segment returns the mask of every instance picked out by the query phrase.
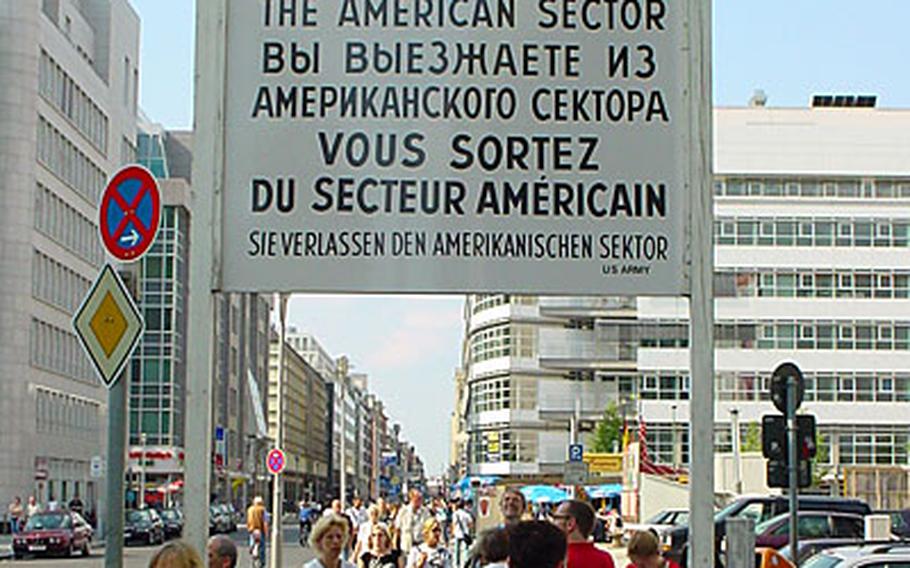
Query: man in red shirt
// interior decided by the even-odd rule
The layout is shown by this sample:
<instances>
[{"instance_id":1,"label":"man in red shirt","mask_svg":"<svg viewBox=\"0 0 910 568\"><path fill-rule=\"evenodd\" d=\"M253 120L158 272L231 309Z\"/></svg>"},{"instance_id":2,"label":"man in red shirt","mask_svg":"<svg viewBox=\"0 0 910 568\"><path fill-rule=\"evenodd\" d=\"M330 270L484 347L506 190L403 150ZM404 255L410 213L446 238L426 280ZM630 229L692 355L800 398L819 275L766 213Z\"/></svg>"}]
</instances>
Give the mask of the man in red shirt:
<instances>
[{"instance_id":1,"label":"man in red shirt","mask_svg":"<svg viewBox=\"0 0 910 568\"><path fill-rule=\"evenodd\" d=\"M578 500L569 500L561 503L551 517L555 525L561 529L567 537L568 549L565 568L615 568L613 558L608 552L597 549L589 539L594 525L595 513L592 507L588 503Z\"/></svg>"}]
</instances>

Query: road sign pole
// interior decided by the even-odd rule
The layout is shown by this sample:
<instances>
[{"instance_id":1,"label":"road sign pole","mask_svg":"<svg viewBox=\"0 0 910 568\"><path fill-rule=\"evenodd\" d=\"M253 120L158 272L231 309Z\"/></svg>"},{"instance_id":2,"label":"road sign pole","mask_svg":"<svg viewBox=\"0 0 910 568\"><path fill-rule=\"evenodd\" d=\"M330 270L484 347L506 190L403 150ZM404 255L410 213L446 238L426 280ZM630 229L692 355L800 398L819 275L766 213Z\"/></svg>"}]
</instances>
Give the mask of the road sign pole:
<instances>
[{"instance_id":1,"label":"road sign pole","mask_svg":"<svg viewBox=\"0 0 910 568\"><path fill-rule=\"evenodd\" d=\"M702 567L714 565L714 532L714 327L713 280L714 251L713 246L713 194L711 180L712 162L711 119L711 24L712 0L690 0L685 3L687 14L687 42L689 46L688 79L689 134L691 140L689 157L690 239L690 384L691 391L690 414L691 451L690 476L690 526L688 567Z\"/></svg>"},{"instance_id":2,"label":"road sign pole","mask_svg":"<svg viewBox=\"0 0 910 568\"><path fill-rule=\"evenodd\" d=\"M288 299L288 294L277 294L277 303L279 318L279 342L277 359L276 424L275 443L276 447L283 449L284 443L283 389L285 380L286 369L285 352L287 307ZM283 509L283 475L280 471L273 474L272 532L271 537L271 544L272 552L270 562L271 568L280 568L282 564L282 524L281 520Z\"/></svg>"},{"instance_id":3,"label":"road sign pole","mask_svg":"<svg viewBox=\"0 0 910 568\"><path fill-rule=\"evenodd\" d=\"M194 411L187 413L184 505L186 513L185 538L197 551L204 551L208 536L211 472L213 344L214 330L214 294L217 282L213 251L220 249L222 237L219 205L223 191L224 147L223 124L226 57L226 2L198 2L196 6L196 73L194 111L194 129L193 184L197 189L193 192L190 246L192 268L189 272L188 321L188 344L192 346L193 356L187 358L187 407Z\"/></svg>"},{"instance_id":4,"label":"road sign pole","mask_svg":"<svg viewBox=\"0 0 910 568\"><path fill-rule=\"evenodd\" d=\"M106 506L104 518L103 537L105 544L105 555L104 564L105 568L119 568L123 566L124 486L126 429L127 412L126 414L127 392L131 365L127 365L109 390L107 436L107 467L105 501Z\"/></svg>"},{"instance_id":5,"label":"road sign pole","mask_svg":"<svg viewBox=\"0 0 910 568\"><path fill-rule=\"evenodd\" d=\"M797 445L798 441L798 434L796 410L797 406L797 393L799 377L790 374L787 378L787 387L788 391L787 402L788 442L789 481L790 537L790 551L798 551L798 481L799 469ZM793 563L798 567L799 563L798 555L794 553Z\"/></svg>"}]
</instances>

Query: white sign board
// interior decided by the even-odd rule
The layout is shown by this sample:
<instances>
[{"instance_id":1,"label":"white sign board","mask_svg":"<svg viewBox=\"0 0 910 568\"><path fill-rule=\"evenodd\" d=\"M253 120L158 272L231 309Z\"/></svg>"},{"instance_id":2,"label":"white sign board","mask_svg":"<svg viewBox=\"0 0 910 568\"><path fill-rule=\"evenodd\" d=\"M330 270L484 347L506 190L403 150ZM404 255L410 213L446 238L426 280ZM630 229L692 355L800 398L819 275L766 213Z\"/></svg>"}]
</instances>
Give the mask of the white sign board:
<instances>
[{"instance_id":1,"label":"white sign board","mask_svg":"<svg viewBox=\"0 0 910 568\"><path fill-rule=\"evenodd\" d=\"M91 478L96 479L103 477L103 472L104 464L102 456L93 456L90 462L90 474Z\"/></svg>"},{"instance_id":2,"label":"white sign board","mask_svg":"<svg viewBox=\"0 0 910 568\"><path fill-rule=\"evenodd\" d=\"M419 2L396 0L267 0L227 2L224 190L222 196L221 290L266 291L603 293L680 295L688 290L687 250L689 121L689 52L685 47L686 2L675 0L632 0L625 2L584 2L576 0L438 0Z\"/></svg>"}]
</instances>

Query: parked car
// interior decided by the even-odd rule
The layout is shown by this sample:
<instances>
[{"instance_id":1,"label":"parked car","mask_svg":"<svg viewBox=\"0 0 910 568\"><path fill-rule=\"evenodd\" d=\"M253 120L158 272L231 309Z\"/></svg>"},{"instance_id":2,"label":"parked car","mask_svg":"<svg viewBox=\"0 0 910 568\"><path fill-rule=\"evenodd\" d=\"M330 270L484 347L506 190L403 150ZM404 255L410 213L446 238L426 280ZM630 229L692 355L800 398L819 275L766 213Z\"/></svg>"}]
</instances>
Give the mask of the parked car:
<instances>
[{"instance_id":1,"label":"parked car","mask_svg":"<svg viewBox=\"0 0 910 568\"><path fill-rule=\"evenodd\" d=\"M129 510L126 515L124 530L124 540L126 544L141 543L152 545L163 543L165 539L164 524L161 518L154 509Z\"/></svg>"},{"instance_id":2,"label":"parked car","mask_svg":"<svg viewBox=\"0 0 910 568\"><path fill-rule=\"evenodd\" d=\"M172 508L163 510L160 515L164 525L165 539L178 538L182 536L184 522L183 513L178 509Z\"/></svg>"},{"instance_id":3,"label":"parked car","mask_svg":"<svg viewBox=\"0 0 910 568\"><path fill-rule=\"evenodd\" d=\"M895 542L890 540L886 541L867 541L863 538L829 538L825 539L800 540L798 544L800 567L808 559L822 551L839 547L882 544L889 544ZM780 549L779 553L788 560L792 561L793 557L789 544Z\"/></svg>"},{"instance_id":4,"label":"parked car","mask_svg":"<svg viewBox=\"0 0 910 568\"><path fill-rule=\"evenodd\" d=\"M221 505L210 505L210 531L213 534L217 534L230 533L233 522L228 512L223 509Z\"/></svg>"},{"instance_id":5,"label":"parked car","mask_svg":"<svg viewBox=\"0 0 910 568\"><path fill-rule=\"evenodd\" d=\"M225 533L234 533L237 529L237 516L236 511L232 504L222 504L218 506L221 513L225 519Z\"/></svg>"},{"instance_id":6,"label":"parked car","mask_svg":"<svg viewBox=\"0 0 910 568\"><path fill-rule=\"evenodd\" d=\"M720 555L721 544L725 537L725 523L728 518L751 518L757 523L761 522L788 511L789 503L787 496L744 496L732 502L714 516L715 548L716 556ZM821 496L801 495L799 499L799 510L838 511L866 516L872 512L866 502L859 499ZM686 568L688 543L688 525L681 525L666 532L662 538L662 548L665 556L678 563L681 567Z\"/></svg>"},{"instance_id":7,"label":"parked car","mask_svg":"<svg viewBox=\"0 0 910 568\"><path fill-rule=\"evenodd\" d=\"M910 565L910 544L903 542L863 545L841 547L825 550L808 559L801 567L808 568L902 568Z\"/></svg>"},{"instance_id":8,"label":"parked car","mask_svg":"<svg viewBox=\"0 0 910 568\"><path fill-rule=\"evenodd\" d=\"M89 556L93 531L91 527L79 514L66 511L45 513L32 516L28 521L22 532L14 537L12 544L14 557L20 559L27 555L39 555L52 554L70 556L78 550L84 556Z\"/></svg>"},{"instance_id":9,"label":"parked car","mask_svg":"<svg viewBox=\"0 0 910 568\"><path fill-rule=\"evenodd\" d=\"M634 533L642 531L649 531L659 538L667 531L673 527L684 524L688 522L689 512L687 508L668 508L660 511L642 523L624 525L622 541L625 544Z\"/></svg>"},{"instance_id":10,"label":"parked car","mask_svg":"<svg viewBox=\"0 0 910 568\"><path fill-rule=\"evenodd\" d=\"M875 514L888 514L891 520L891 532L896 536L902 538L910 538L910 509L904 509L902 510L876 511Z\"/></svg>"},{"instance_id":11,"label":"parked car","mask_svg":"<svg viewBox=\"0 0 910 568\"><path fill-rule=\"evenodd\" d=\"M800 540L839 538L857 539L864 537L864 522L862 516L853 514L827 511L799 511L797 517L797 532ZM779 549L789 543L790 521L790 513L784 513L760 523L755 526L755 546Z\"/></svg>"},{"instance_id":12,"label":"parked car","mask_svg":"<svg viewBox=\"0 0 910 568\"><path fill-rule=\"evenodd\" d=\"M788 559L783 556L779 551L769 548L759 547L755 549L755 568L793 568L794 564Z\"/></svg>"}]
</instances>

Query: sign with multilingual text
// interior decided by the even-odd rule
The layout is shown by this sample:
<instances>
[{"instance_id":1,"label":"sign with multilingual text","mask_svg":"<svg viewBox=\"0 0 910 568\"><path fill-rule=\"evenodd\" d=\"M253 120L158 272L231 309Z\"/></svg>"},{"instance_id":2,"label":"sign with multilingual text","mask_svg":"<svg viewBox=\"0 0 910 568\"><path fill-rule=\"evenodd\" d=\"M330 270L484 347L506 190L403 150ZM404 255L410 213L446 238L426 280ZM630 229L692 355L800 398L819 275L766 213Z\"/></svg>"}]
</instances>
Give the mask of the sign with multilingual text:
<instances>
[{"instance_id":1,"label":"sign with multilingual text","mask_svg":"<svg viewBox=\"0 0 910 568\"><path fill-rule=\"evenodd\" d=\"M687 256L689 121L690 51L685 44L687 1L585 2L574 0L437 0L428 3L398 0L274 1L227 3L224 190L221 197L220 289L249 291L610 293L679 295L688 292Z\"/></svg>"}]
</instances>

